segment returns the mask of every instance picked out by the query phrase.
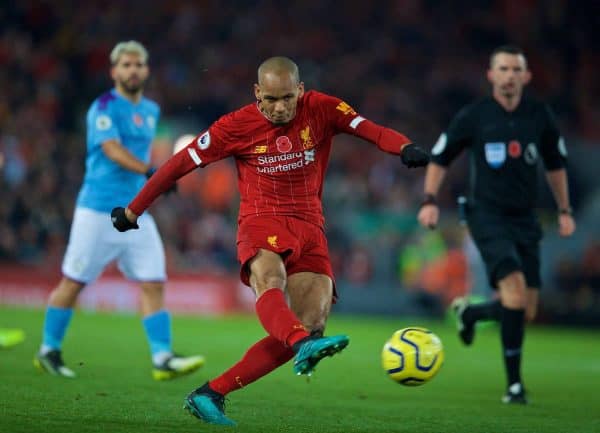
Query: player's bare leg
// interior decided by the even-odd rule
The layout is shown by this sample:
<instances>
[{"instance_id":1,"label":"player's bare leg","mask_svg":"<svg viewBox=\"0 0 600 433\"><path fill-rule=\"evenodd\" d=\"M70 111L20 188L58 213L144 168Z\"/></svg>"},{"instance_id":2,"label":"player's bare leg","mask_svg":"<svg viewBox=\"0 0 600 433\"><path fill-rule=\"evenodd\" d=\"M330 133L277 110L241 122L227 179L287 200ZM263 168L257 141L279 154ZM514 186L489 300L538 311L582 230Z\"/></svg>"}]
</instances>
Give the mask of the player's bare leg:
<instances>
[{"instance_id":1,"label":"player's bare leg","mask_svg":"<svg viewBox=\"0 0 600 433\"><path fill-rule=\"evenodd\" d=\"M309 334L301 322L288 306L284 293L287 283L287 276L284 263L280 255L269 250L259 249L256 255L249 261L248 266L250 273L250 285L254 290L257 298L256 305L256 313L262 325L269 334L290 348L299 341L309 336Z\"/></svg>"},{"instance_id":2,"label":"player's bare leg","mask_svg":"<svg viewBox=\"0 0 600 433\"><path fill-rule=\"evenodd\" d=\"M155 313L163 308L164 304L164 284L161 282L143 282L139 284L141 288L140 301L140 308L143 316L147 316Z\"/></svg>"},{"instance_id":3,"label":"player's bare leg","mask_svg":"<svg viewBox=\"0 0 600 433\"><path fill-rule=\"evenodd\" d=\"M501 330L502 343L503 347L505 368L507 373L508 388L506 393L501 400L506 403L518 403L523 404L527 402L520 372L521 364L521 354L524 335L525 311L527 304L527 290L524 276L521 271L514 271L498 281L499 292L502 305Z\"/></svg>"},{"instance_id":4,"label":"player's bare leg","mask_svg":"<svg viewBox=\"0 0 600 433\"><path fill-rule=\"evenodd\" d=\"M287 276L284 263L280 255L271 251L260 249L255 257L249 263L250 278L249 278L250 284L256 295L257 299L268 290L272 288L278 288L283 291L287 284Z\"/></svg>"},{"instance_id":5,"label":"player's bare leg","mask_svg":"<svg viewBox=\"0 0 600 433\"><path fill-rule=\"evenodd\" d=\"M316 334L323 335L327 319L330 312L333 293L333 284L330 278L326 275L309 272L299 272L288 277L288 284L287 291L290 301L291 308L311 334Z\"/></svg>"},{"instance_id":6,"label":"player's bare leg","mask_svg":"<svg viewBox=\"0 0 600 433\"><path fill-rule=\"evenodd\" d=\"M279 254L261 248L256 256L249 262L250 276L250 283L257 295L256 310L261 323L269 334L289 347L292 347L296 355L294 363L294 371L298 374L311 374L315 366L323 357L331 355L340 351L348 344L347 336L326 337L322 338L311 336L304 324L288 305L284 293L285 285L289 286L283 260ZM301 281L302 277L297 277L297 281ZM305 310L302 314L309 315Z\"/></svg>"},{"instance_id":7,"label":"player's bare leg","mask_svg":"<svg viewBox=\"0 0 600 433\"><path fill-rule=\"evenodd\" d=\"M155 380L168 380L187 375L201 368L205 363L205 359L202 355L188 356L183 356L173 353L171 346L171 330L170 315L164 308L164 284L160 282L153 282L149 281L140 283L141 289L140 306L143 317L143 323L152 353L153 366L152 375Z\"/></svg>"},{"instance_id":8,"label":"player's bare leg","mask_svg":"<svg viewBox=\"0 0 600 433\"><path fill-rule=\"evenodd\" d=\"M528 287L526 293L527 298L526 305L525 318L527 322L532 322L536 318L537 314L539 298L539 289L537 288Z\"/></svg>"},{"instance_id":9,"label":"player's bare leg","mask_svg":"<svg viewBox=\"0 0 600 433\"><path fill-rule=\"evenodd\" d=\"M256 343L248 349L240 361L219 376L190 393L184 401L184 409L194 416L210 424L225 425L235 425L235 422L225 415L224 398L228 393L246 386L290 360L295 355L290 346L295 342L309 336L299 320L294 315L287 305L283 291L287 283L285 266L280 256L273 252L262 249L248 263L250 274L249 281L257 296L257 315L269 335Z\"/></svg>"},{"instance_id":10,"label":"player's bare leg","mask_svg":"<svg viewBox=\"0 0 600 433\"><path fill-rule=\"evenodd\" d=\"M43 342L33 361L35 367L42 371L58 376L68 378L74 378L76 375L72 370L66 367L62 358L61 345L72 316L74 306L81 291L85 286L85 284L64 276L57 286L51 293L48 302L48 306L44 326L44 333Z\"/></svg>"},{"instance_id":11,"label":"player's bare leg","mask_svg":"<svg viewBox=\"0 0 600 433\"><path fill-rule=\"evenodd\" d=\"M288 277L288 285L287 290L292 310L302 322L313 338L313 343L308 338L305 346L294 348L297 353L295 364L295 369L297 373L303 369L307 370L307 374L311 374L318 362L326 356L331 356L343 350L348 345L348 338L344 335L329 337L323 337L327 319L330 311L333 292L333 284L330 278L326 275L309 272L299 272ZM317 347L311 347L312 343Z\"/></svg>"},{"instance_id":12,"label":"player's bare leg","mask_svg":"<svg viewBox=\"0 0 600 433\"><path fill-rule=\"evenodd\" d=\"M48 301L48 305L60 308L73 308L81 291L85 286L85 284L74 280L65 276L61 280L55 289L51 293Z\"/></svg>"},{"instance_id":13,"label":"player's bare leg","mask_svg":"<svg viewBox=\"0 0 600 433\"><path fill-rule=\"evenodd\" d=\"M296 360L303 349L307 353L303 363L309 367L311 373L315 364L337 346L336 352L347 345L347 337L343 336L320 338L331 306L332 284L330 278L311 273L296 274L287 279L284 263L279 255L266 250L260 250L250 264L250 283L259 297L258 304L264 296L275 296L274 300L267 298L267 304L257 305L257 314L270 335L253 345L239 362L221 375L200 387L186 397L184 408L196 417L208 423L223 425L235 425L234 421L224 415L224 396L233 391L249 384L272 371L292 358L295 352L290 348L290 340L281 340L282 329L269 332L271 326L269 314L276 313L285 320L292 318L302 331L296 338L300 337L295 344L299 348ZM291 292L290 297L293 308L288 307L282 289L287 286ZM316 331L316 336L311 336L307 331ZM266 319L260 314L267 314ZM297 328L292 325L292 331ZM266 312L261 310L268 307Z\"/></svg>"}]
</instances>

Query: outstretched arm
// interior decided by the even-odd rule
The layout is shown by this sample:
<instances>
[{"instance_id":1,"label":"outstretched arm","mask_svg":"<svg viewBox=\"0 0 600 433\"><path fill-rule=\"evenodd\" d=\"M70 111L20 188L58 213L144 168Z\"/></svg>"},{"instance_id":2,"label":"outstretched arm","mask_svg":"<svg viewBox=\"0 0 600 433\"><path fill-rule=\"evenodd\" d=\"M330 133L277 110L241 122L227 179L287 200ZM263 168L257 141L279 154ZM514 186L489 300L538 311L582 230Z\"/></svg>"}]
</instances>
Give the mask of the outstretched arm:
<instances>
[{"instance_id":1,"label":"outstretched arm","mask_svg":"<svg viewBox=\"0 0 600 433\"><path fill-rule=\"evenodd\" d=\"M321 109L323 114L334 126L335 133L343 132L357 136L373 143L377 145L379 149L389 153L400 155L403 163L409 168L425 166L429 161L429 154L417 145L413 144L411 140L404 135L390 128L384 127L373 122L361 116L349 105L338 98L323 94L319 94L318 99L322 104Z\"/></svg>"},{"instance_id":2,"label":"outstretched arm","mask_svg":"<svg viewBox=\"0 0 600 433\"><path fill-rule=\"evenodd\" d=\"M558 220L559 230L559 234L564 237L572 235L576 227L572 212L570 205L568 190L568 183L566 171L563 167L562 169L547 171L546 176L547 180L556 202L559 212Z\"/></svg>"},{"instance_id":3,"label":"outstretched arm","mask_svg":"<svg viewBox=\"0 0 600 433\"><path fill-rule=\"evenodd\" d=\"M182 150L174 155L156 171L128 206L133 213L139 216L150 206L157 197L170 188L177 180L196 168L201 162L198 157L198 163L190 156L189 152L194 150L192 146Z\"/></svg>"},{"instance_id":4,"label":"outstretched arm","mask_svg":"<svg viewBox=\"0 0 600 433\"><path fill-rule=\"evenodd\" d=\"M350 133L376 144L380 149L386 152L400 155L403 163L409 168L425 166L429 161L429 156L427 152L415 144L404 135L390 128L386 128L371 121L358 116L350 124ZM353 129L353 123L357 124Z\"/></svg>"},{"instance_id":5,"label":"outstretched arm","mask_svg":"<svg viewBox=\"0 0 600 433\"><path fill-rule=\"evenodd\" d=\"M192 142L186 148L172 156L169 160L158 169L152 175L129 205L125 208L121 207L114 208L111 213L112 222L114 227L121 232L138 228L137 219L154 201L158 196L172 188L176 180L193 170L202 162L195 150Z\"/></svg>"}]
</instances>

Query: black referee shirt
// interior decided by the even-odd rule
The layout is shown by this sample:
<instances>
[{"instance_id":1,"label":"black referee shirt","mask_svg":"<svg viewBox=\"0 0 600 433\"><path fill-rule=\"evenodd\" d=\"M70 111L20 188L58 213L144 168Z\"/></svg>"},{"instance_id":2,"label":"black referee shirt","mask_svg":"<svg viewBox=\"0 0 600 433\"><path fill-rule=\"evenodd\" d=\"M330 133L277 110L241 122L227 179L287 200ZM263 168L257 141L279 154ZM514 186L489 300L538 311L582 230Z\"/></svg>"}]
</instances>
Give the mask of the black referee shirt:
<instances>
[{"instance_id":1,"label":"black referee shirt","mask_svg":"<svg viewBox=\"0 0 600 433\"><path fill-rule=\"evenodd\" d=\"M493 97L487 97L465 107L454 117L447 129L440 137L432 150L432 161L445 167L465 148L470 149L470 200L478 206L508 213L522 213L535 208L537 197L537 167L541 155L546 170L556 170L564 167L567 154L564 140L560 135L555 117L548 106L532 99L524 97L514 112L507 112Z\"/></svg>"}]
</instances>

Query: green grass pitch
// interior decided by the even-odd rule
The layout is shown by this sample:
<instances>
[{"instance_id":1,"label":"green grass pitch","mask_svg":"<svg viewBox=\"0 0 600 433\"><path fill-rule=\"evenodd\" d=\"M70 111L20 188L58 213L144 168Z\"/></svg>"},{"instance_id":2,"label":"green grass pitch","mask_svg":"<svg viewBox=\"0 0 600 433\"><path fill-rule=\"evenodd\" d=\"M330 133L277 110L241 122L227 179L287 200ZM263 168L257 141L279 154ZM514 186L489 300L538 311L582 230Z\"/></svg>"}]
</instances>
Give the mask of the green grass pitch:
<instances>
[{"instance_id":1,"label":"green grass pitch","mask_svg":"<svg viewBox=\"0 0 600 433\"><path fill-rule=\"evenodd\" d=\"M226 413L239 424L235 428L206 425L182 411L183 398L189 392L239 359L247 347L265 334L253 316L211 317L175 317L173 323L175 349L185 353L203 353L207 358L207 365L194 375L169 382L154 382L151 378L148 352L140 320L134 315L76 313L64 347L64 358L80 377L70 381L39 373L32 367L32 358L39 344L43 311L0 307L0 326L25 328L28 340L14 348L0 351L0 433L34 432L99 432L108 433L123 432L164 433L235 431L247 433L295 432L328 433L368 432L377 433L400 432L528 432L600 432L600 336L598 330L578 330L532 326L526 336L524 375L532 403L525 407L507 406L500 403L504 382L497 327L479 329L473 348L461 347L450 323L398 317L393 319L338 316L334 313L328 328L328 334L347 333L351 339L349 347L340 355L323 360L310 381L292 374L291 363L242 390L230 394ZM416 325L428 327L440 336L445 346L446 361L437 377L423 387L411 388L397 385L386 377L380 366L380 349L395 329Z\"/></svg>"}]
</instances>

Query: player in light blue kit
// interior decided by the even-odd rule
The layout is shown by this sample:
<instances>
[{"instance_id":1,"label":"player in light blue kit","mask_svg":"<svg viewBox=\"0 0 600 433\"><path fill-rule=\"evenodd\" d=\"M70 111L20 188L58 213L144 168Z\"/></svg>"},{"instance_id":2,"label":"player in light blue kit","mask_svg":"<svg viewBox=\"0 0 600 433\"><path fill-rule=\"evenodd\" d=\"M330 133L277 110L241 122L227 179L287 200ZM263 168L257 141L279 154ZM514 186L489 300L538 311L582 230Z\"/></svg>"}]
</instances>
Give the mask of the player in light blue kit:
<instances>
[{"instance_id":1,"label":"player in light blue kit","mask_svg":"<svg viewBox=\"0 0 600 433\"><path fill-rule=\"evenodd\" d=\"M139 282L141 287L141 307L144 327L152 355L152 376L157 380L166 380L195 371L205 363L202 356L183 357L174 354L171 345L171 330L170 315L163 307L163 291L166 278L164 248L153 218L145 213L139 220L140 229L123 234L116 232L111 225L110 211L115 205L131 201L155 169L149 165L151 146L160 112L159 106L142 95L145 82L149 74L148 54L144 46L134 40L117 44L110 54L112 79L115 83L115 88L95 99L87 114L87 144L86 173L76 204L69 242L62 266L63 278L50 295L43 330L43 342L34 360L36 367L58 376L73 378L76 374L64 364L61 354L61 345L72 315L78 295L86 285L96 279L111 261L117 260L120 271L129 279Z\"/></svg>"}]
</instances>

